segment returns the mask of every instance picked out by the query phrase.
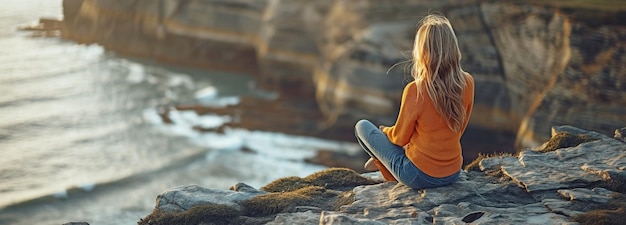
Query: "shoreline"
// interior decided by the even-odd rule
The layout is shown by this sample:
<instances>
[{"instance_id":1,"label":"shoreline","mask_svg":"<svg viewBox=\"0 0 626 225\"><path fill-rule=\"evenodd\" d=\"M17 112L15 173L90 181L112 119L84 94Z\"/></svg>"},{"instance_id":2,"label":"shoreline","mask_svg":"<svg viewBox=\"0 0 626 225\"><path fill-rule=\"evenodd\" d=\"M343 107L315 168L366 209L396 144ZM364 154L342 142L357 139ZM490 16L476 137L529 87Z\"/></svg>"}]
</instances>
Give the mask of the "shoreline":
<instances>
[{"instance_id":1,"label":"shoreline","mask_svg":"<svg viewBox=\"0 0 626 225\"><path fill-rule=\"evenodd\" d=\"M215 128L205 129L200 127L194 128L201 132L212 132L223 133L223 129L230 127L275 132L293 135L307 136L338 141L342 141L355 143L353 123L345 121L331 128L326 127L324 118L319 111L315 111L316 106L314 102L304 102L299 99L278 98L269 100L250 97L243 97L238 104L224 107L211 107L199 105L177 105L172 107L177 110L188 110L195 111L198 115L209 114L216 114L222 116L229 116L238 119ZM518 152L514 147L515 135L476 127L468 126L461 140L463 151L463 165L467 165L481 155L500 153L509 153L514 154ZM320 149L316 156L307 160L307 162L333 167L340 166L349 168L359 172L364 172L363 163L369 158L364 151L360 151L357 155ZM159 114L164 123L172 122L168 117L169 110L158 110Z\"/></svg>"}]
</instances>

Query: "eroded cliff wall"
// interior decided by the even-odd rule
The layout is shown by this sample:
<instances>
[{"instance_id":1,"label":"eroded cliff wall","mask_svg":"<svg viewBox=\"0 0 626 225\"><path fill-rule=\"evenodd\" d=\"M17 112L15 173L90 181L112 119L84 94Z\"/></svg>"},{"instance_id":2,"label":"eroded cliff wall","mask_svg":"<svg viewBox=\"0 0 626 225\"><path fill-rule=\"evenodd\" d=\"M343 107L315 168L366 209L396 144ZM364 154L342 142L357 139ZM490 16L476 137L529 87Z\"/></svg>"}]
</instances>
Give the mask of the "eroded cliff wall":
<instances>
[{"instance_id":1,"label":"eroded cliff wall","mask_svg":"<svg viewBox=\"0 0 626 225\"><path fill-rule=\"evenodd\" d=\"M327 117L329 124L352 123L359 118L369 118L378 123L393 124L398 109L402 88L410 79L407 62L418 20L429 12L438 11L449 17L457 34L463 54L462 62L464 69L474 75L476 82L475 108L470 123L475 126L516 133L519 146L535 146L549 138L548 128L556 125L569 124L606 133L623 126L626 121L626 25L619 18L625 17L624 11L554 7L550 6L486 1L463 1L405 0L399 1L257 0L64 0L64 37L84 43L98 43L112 50L178 64L218 69L234 69L256 75L260 85L282 92L284 96L316 99L320 109Z\"/></svg>"}]
</instances>

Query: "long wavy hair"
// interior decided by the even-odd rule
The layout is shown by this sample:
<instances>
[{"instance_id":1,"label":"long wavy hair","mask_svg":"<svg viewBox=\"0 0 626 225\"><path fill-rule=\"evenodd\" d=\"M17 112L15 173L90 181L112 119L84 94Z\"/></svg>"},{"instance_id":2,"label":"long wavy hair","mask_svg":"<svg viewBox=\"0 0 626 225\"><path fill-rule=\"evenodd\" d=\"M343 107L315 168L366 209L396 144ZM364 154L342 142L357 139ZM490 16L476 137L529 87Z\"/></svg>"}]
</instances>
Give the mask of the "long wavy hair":
<instances>
[{"instance_id":1,"label":"long wavy hair","mask_svg":"<svg viewBox=\"0 0 626 225\"><path fill-rule=\"evenodd\" d=\"M411 73L416 82L418 91L418 97L425 96L422 92L425 90L432 101L436 110L446 121L449 128L453 131L458 132L462 129L463 123L466 117L466 112L463 106L463 91L466 85L465 73L460 66L461 54L456 36L452 27L448 19L441 15L428 15L421 20L416 34L412 53L413 65L411 69Z\"/></svg>"}]
</instances>

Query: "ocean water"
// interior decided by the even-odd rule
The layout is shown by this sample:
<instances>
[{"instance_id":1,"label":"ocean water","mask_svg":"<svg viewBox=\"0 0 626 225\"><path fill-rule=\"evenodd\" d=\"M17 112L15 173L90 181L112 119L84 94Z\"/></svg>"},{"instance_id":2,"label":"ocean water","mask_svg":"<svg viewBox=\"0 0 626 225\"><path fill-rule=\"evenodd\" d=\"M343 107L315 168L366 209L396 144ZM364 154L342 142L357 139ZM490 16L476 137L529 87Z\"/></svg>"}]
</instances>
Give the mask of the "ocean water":
<instances>
[{"instance_id":1,"label":"ocean water","mask_svg":"<svg viewBox=\"0 0 626 225\"><path fill-rule=\"evenodd\" d=\"M355 143L345 143L277 133L229 128L223 133L198 133L193 126L214 127L238 118L214 115L198 115L190 111L172 111L173 124L163 124L158 117L158 109L176 104L203 104L217 106L236 104L241 96L266 97L267 93L251 89L253 80L248 75L172 67L120 56L97 45L81 45L54 37L44 38L31 37L31 33L17 30L18 26L33 23L41 17L59 18L62 13L61 0L2 0L0 10L0 224L61 224L73 221L84 221L93 224L134 224L153 210L155 197L161 192L180 185L197 184L205 187L225 189L238 182L243 182L258 188L277 178L288 176L304 176L326 168L322 166L305 163L304 159L312 156L320 149L350 151L361 151Z\"/></svg>"}]
</instances>

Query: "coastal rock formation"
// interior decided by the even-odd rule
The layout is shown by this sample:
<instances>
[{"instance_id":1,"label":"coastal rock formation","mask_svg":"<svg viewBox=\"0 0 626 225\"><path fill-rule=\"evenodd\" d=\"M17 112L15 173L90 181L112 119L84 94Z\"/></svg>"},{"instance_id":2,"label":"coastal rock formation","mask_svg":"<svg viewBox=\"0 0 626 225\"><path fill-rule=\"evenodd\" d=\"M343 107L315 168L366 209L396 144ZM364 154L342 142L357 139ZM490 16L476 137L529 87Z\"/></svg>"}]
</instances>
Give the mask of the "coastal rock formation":
<instances>
[{"instance_id":1,"label":"coastal rock formation","mask_svg":"<svg viewBox=\"0 0 626 225\"><path fill-rule=\"evenodd\" d=\"M496 2L492 1L444 1L422 0L379 1L231 0L208 1L198 0L162 0L156 1L134 0L63 0L64 14L63 37L85 43L97 43L116 51L182 65L243 71L258 76L258 86L281 91L281 98L314 99L327 120L319 129L353 125L358 118L369 118L377 123L392 124L398 109L402 87L409 81L407 56L411 49L417 20L428 12L439 11L449 17L455 29L462 49L464 69L474 75L476 82L476 103L470 125L517 134L517 145L523 147L535 146L549 139L549 127L561 124L569 124L605 133L616 129L615 125L626 120L626 65L625 48L626 32L624 7L618 3L604 7L582 3L565 5L535 1Z\"/></svg>"},{"instance_id":2,"label":"coastal rock formation","mask_svg":"<svg viewBox=\"0 0 626 225\"><path fill-rule=\"evenodd\" d=\"M437 188L418 190L412 189L396 182L384 182L379 172L359 175L347 169L331 169L313 174L305 178L289 177L275 181L258 190L244 184L238 184L229 190L213 190L192 186L179 187L159 195L154 212L141 220L138 224L164 224L182 219L205 224L233 223L248 224L463 224L575 224L591 217L601 208L603 215L624 214L626 185L626 143L599 133L570 126L561 126L552 128L553 138L540 147L525 150L517 156L493 156L477 161L476 166L463 172L459 181L451 185ZM559 134L590 138L583 143L573 142ZM202 211L208 209L226 213L222 215ZM545 151L551 146L559 146L551 151ZM604 219L609 223L612 219L592 217L596 219Z\"/></svg>"}]
</instances>

